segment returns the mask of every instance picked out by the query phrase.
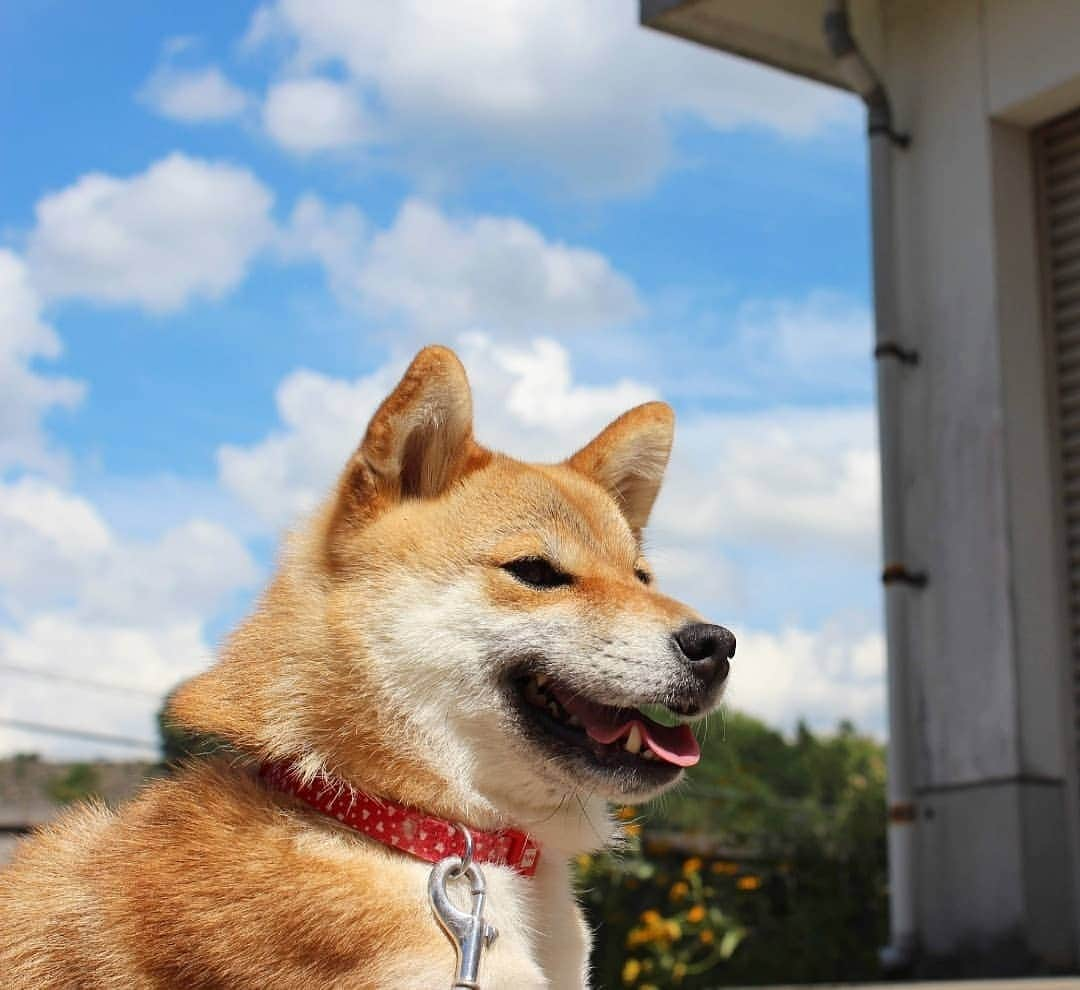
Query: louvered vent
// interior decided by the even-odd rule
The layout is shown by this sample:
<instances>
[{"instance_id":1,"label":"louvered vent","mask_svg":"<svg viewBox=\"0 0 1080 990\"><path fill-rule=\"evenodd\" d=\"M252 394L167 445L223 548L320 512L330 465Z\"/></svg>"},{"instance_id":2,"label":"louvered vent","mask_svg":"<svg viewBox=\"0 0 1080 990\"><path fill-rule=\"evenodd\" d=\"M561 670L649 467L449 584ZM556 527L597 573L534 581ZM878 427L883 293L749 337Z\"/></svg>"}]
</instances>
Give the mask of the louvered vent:
<instances>
[{"instance_id":1,"label":"louvered vent","mask_svg":"<svg viewBox=\"0 0 1080 990\"><path fill-rule=\"evenodd\" d=\"M1059 452L1067 559L1070 645L1073 677L1077 755L1080 761L1080 110L1046 125L1036 136L1037 167L1041 180L1044 245L1051 344L1050 358L1055 368Z\"/></svg>"}]
</instances>

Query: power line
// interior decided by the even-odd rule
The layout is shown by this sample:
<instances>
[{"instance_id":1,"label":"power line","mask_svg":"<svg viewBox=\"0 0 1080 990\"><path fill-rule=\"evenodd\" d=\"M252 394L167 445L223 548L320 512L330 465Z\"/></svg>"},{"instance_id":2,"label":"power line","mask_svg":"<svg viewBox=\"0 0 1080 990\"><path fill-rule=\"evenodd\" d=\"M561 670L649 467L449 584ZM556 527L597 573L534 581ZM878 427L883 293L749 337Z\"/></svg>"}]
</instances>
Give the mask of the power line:
<instances>
[{"instance_id":1,"label":"power line","mask_svg":"<svg viewBox=\"0 0 1080 990\"><path fill-rule=\"evenodd\" d=\"M113 682L81 677L52 669L27 666L0 661L0 670L48 681L68 683L94 689L158 699L162 698L162 693Z\"/></svg>"},{"instance_id":2,"label":"power line","mask_svg":"<svg viewBox=\"0 0 1080 990\"><path fill-rule=\"evenodd\" d=\"M155 742L130 737L62 727L18 719L0 717L0 725L29 732L102 743L157 752L159 747Z\"/></svg>"}]
</instances>

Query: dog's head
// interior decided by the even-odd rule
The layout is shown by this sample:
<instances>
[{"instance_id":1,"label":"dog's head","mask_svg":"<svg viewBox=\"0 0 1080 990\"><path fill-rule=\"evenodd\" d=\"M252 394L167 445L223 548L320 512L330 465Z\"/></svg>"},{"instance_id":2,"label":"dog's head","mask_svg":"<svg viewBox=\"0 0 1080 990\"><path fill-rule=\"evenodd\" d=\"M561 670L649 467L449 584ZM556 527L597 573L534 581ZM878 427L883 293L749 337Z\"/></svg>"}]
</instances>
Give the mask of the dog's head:
<instances>
[{"instance_id":1,"label":"dog's head","mask_svg":"<svg viewBox=\"0 0 1080 990\"><path fill-rule=\"evenodd\" d=\"M252 641L277 657L275 702L258 717L290 724L261 732L263 749L307 751L362 782L478 795L507 814L527 807L535 815L579 794L640 801L672 784L697 757L697 744L683 719L706 714L719 702L735 639L656 589L641 538L672 447L673 412L658 402L631 409L565 462L533 466L484 449L473 438L471 396L463 366L444 348L426 348L376 413L329 500L294 543L260 611L225 653L251 665Z\"/></svg>"}]
</instances>

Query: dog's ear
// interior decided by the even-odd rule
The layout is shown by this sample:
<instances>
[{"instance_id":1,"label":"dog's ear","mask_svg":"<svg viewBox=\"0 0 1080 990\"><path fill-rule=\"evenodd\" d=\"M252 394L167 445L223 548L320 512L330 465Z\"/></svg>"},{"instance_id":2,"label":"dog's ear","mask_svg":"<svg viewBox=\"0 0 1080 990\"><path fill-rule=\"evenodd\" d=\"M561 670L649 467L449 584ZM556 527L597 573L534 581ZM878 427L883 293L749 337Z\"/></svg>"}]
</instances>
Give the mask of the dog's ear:
<instances>
[{"instance_id":1,"label":"dog's ear","mask_svg":"<svg viewBox=\"0 0 1080 990\"><path fill-rule=\"evenodd\" d=\"M407 499L433 498L446 490L453 482L491 456L473 441L471 392L463 366L454 353L445 347L430 346L418 353L393 391L381 404L369 424L362 443L350 461L339 484L337 512L356 520L370 517L382 507Z\"/></svg>"},{"instance_id":2,"label":"dog's ear","mask_svg":"<svg viewBox=\"0 0 1080 990\"><path fill-rule=\"evenodd\" d=\"M569 459L568 465L599 483L615 499L635 534L639 536L646 523L658 493L671 450L674 428L674 411L664 402L650 402L631 409L609 425L593 440Z\"/></svg>"}]
</instances>

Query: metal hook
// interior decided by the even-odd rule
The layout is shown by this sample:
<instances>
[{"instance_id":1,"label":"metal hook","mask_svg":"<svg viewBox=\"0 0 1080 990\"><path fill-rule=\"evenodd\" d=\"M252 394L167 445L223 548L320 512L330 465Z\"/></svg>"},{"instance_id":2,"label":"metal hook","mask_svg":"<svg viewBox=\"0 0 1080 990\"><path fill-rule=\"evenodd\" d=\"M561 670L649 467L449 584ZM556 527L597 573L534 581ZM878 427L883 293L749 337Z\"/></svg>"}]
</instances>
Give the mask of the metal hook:
<instances>
[{"instance_id":1,"label":"metal hook","mask_svg":"<svg viewBox=\"0 0 1080 990\"><path fill-rule=\"evenodd\" d=\"M457 856L447 857L435 864L429 878L428 893L433 910L439 923L453 943L457 954L457 967L455 979L451 986L452 990L479 990L478 975L481 952L496 940L497 930L483 920L483 910L486 893L486 886L483 875L478 866L471 861L472 843L469 833L462 827L467 837L466 853L469 863ZM463 875L470 883L471 911L466 913L453 904L448 895L447 882Z\"/></svg>"},{"instance_id":2,"label":"metal hook","mask_svg":"<svg viewBox=\"0 0 1080 990\"><path fill-rule=\"evenodd\" d=\"M465 846L463 854L461 858L461 865L457 871L451 874L451 878L455 879L466 873L472 865L474 852L474 841L471 831L463 824L455 821L454 826L462 835L464 840Z\"/></svg>"}]
</instances>

